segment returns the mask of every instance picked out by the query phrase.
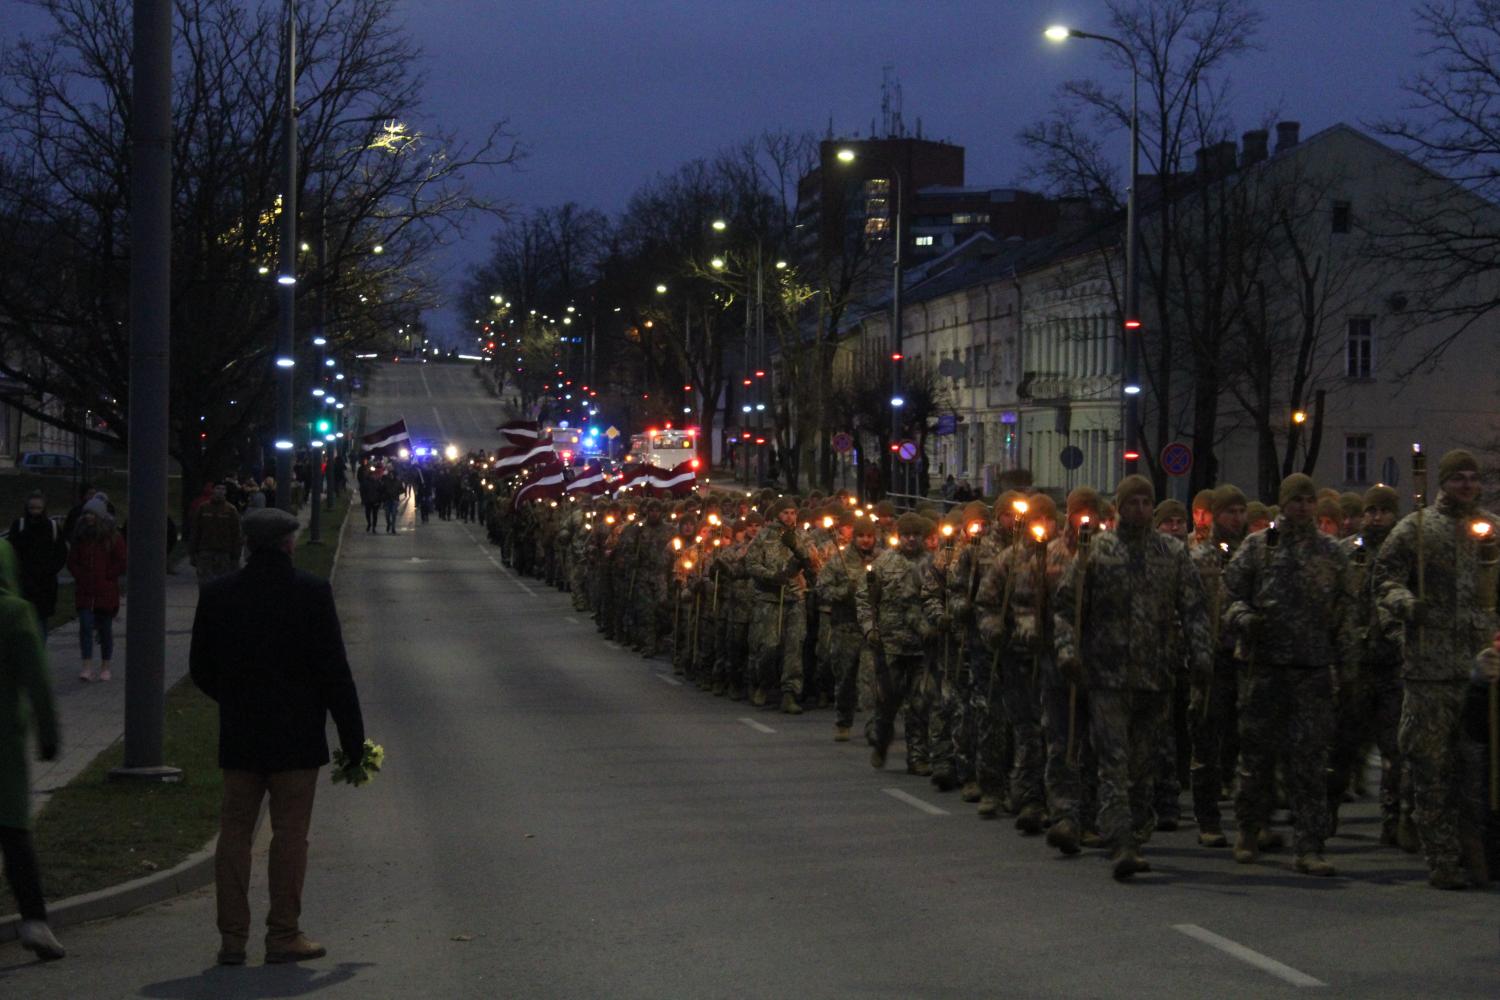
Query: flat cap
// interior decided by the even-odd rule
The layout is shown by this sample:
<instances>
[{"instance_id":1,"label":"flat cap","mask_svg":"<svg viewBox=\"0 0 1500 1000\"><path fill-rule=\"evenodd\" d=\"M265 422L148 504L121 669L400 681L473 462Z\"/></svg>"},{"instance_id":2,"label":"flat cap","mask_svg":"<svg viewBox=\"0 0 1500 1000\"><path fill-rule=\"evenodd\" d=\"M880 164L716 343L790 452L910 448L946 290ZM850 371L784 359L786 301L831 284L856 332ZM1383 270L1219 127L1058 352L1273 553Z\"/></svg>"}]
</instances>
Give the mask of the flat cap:
<instances>
[{"instance_id":1,"label":"flat cap","mask_svg":"<svg viewBox=\"0 0 1500 1000\"><path fill-rule=\"evenodd\" d=\"M249 546L255 549L276 548L287 537L294 534L301 526L297 517L279 508L268 507L251 510L241 520L241 526Z\"/></svg>"}]
</instances>

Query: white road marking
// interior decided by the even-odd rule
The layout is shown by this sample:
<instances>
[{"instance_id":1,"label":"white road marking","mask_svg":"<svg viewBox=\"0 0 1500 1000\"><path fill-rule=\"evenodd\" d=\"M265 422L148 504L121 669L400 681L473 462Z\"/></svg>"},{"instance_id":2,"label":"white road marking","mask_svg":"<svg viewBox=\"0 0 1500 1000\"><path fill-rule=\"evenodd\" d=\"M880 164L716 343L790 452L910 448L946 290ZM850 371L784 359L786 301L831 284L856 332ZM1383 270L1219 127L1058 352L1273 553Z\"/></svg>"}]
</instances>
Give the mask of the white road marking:
<instances>
[{"instance_id":1,"label":"white road marking","mask_svg":"<svg viewBox=\"0 0 1500 1000\"><path fill-rule=\"evenodd\" d=\"M576 625L581 623L579 619L571 616L565 617L565 621Z\"/></svg>"},{"instance_id":2,"label":"white road marking","mask_svg":"<svg viewBox=\"0 0 1500 1000\"><path fill-rule=\"evenodd\" d=\"M951 815L948 811L933 805L900 789L894 788L887 788L882 790L887 795L931 815L942 816Z\"/></svg>"},{"instance_id":3,"label":"white road marking","mask_svg":"<svg viewBox=\"0 0 1500 1000\"><path fill-rule=\"evenodd\" d=\"M426 376L424 367L420 366L417 369L425 390L428 397L432 398L433 394Z\"/></svg>"},{"instance_id":4,"label":"white road marking","mask_svg":"<svg viewBox=\"0 0 1500 1000\"><path fill-rule=\"evenodd\" d=\"M1236 942L1194 924L1172 924L1174 930L1204 943L1297 987L1324 987L1326 983Z\"/></svg>"},{"instance_id":5,"label":"white road marking","mask_svg":"<svg viewBox=\"0 0 1500 1000\"><path fill-rule=\"evenodd\" d=\"M774 734L776 730L757 721L748 717L740 717L737 721L759 732L770 734Z\"/></svg>"},{"instance_id":6,"label":"white road marking","mask_svg":"<svg viewBox=\"0 0 1500 1000\"><path fill-rule=\"evenodd\" d=\"M432 411L436 419L442 437L446 441L449 436L441 416L436 406L434 404Z\"/></svg>"},{"instance_id":7,"label":"white road marking","mask_svg":"<svg viewBox=\"0 0 1500 1000\"><path fill-rule=\"evenodd\" d=\"M471 531L464 524L464 530L475 543L477 548L492 565L504 575L510 579L526 593L536 598L537 594L532 589L495 558L488 550L488 546L483 543L479 543Z\"/></svg>"},{"instance_id":8,"label":"white road marking","mask_svg":"<svg viewBox=\"0 0 1500 1000\"><path fill-rule=\"evenodd\" d=\"M666 683L675 686L681 686L682 682L669 674L659 673L655 673L654 676Z\"/></svg>"}]
</instances>

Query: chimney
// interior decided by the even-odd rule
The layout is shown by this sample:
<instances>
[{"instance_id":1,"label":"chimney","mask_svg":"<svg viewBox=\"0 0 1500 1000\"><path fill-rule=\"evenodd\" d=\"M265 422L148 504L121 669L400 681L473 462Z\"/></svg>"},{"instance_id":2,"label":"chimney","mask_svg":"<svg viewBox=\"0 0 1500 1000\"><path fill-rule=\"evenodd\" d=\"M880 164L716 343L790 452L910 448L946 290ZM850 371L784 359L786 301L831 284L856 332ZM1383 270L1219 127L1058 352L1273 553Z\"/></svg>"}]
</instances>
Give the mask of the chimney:
<instances>
[{"instance_id":1,"label":"chimney","mask_svg":"<svg viewBox=\"0 0 1500 1000\"><path fill-rule=\"evenodd\" d=\"M1233 172L1235 168L1237 149L1233 142L1220 142L1199 149L1196 154L1196 170L1201 177L1211 180L1221 178Z\"/></svg>"},{"instance_id":2,"label":"chimney","mask_svg":"<svg viewBox=\"0 0 1500 1000\"><path fill-rule=\"evenodd\" d=\"M1243 132L1240 165L1242 169L1264 161L1268 158L1268 131L1264 129Z\"/></svg>"},{"instance_id":3,"label":"chimney","mask_svg":"<svg viewBox=\"0 0 1500 1000\"><path fill-rule=\"evenodd\" d=\"M1276 152L1279 153L1297 145L1299 141L1300 123L1293 121L1283 121L1276 124L1277 141Z\"/></svg>"}]
</instances>

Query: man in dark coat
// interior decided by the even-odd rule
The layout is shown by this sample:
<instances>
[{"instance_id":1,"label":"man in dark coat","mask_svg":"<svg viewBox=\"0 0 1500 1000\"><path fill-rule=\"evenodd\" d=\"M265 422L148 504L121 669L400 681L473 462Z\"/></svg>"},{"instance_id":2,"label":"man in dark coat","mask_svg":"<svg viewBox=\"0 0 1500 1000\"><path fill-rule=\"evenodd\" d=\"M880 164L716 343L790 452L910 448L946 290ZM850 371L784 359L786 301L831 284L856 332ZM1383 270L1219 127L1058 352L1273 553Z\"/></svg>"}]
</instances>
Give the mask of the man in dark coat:
<instances>
[{"instance_id":1,"label":"man in dark coat","mask_svg":"<svg viewBox=\"0 0 1500 1000\"><path fill-rule=\"evenodd\" d=\"M353 763L363 759L364 731L357 693L347 661L330 584L293 568L291 557L299 521L275 507L249 512L241 523L251 552L245 568L205 585L200 594L191 642L190 669L195 684L220 705L219 762L224 771L224 793L216 865L221 964L243 964L250 923L248 888L254 827L261 801L268 794L273 835L269 863L270 910L267 919L266 962L291 962L323 956L326 950L303 935L298 924L307 857L307 836L319 769L330 760L325 733L326 716L332 713L343 751Z\"/></svg>"},{"instance_id":2,"label":"man in dark coat","mask_svg":"<svg viewBox=\"0 0 1500 1000\"><path fill-rule=\"evenodd\" d=\"M12 523L7 536L16 553L19 564L21 595L35 608L42 632L45 637L48 622L55 610L58 592L58 576L67 558L67 537L58 525L46 514L45 497L39 490L28 497L24 514Z\"/></svg>"}]
</instances>

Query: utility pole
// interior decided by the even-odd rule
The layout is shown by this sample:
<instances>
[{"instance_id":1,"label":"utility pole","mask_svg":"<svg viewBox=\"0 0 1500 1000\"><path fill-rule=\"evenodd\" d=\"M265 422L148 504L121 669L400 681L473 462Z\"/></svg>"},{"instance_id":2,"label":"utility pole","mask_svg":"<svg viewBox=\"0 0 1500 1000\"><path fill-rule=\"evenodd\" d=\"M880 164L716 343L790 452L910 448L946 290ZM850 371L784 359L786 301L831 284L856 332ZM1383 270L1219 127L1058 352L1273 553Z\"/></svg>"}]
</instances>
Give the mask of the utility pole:
<instances>
[{"instance_id":1,"label":"utility pole","mask_svg":"<svg viewBox=\"0 0 1500 1000\"><path fill-rule=\"evenodd\" d=\"M295 355L296 233L297 192L296 15L294 0L285 0L286 32L285 37L286 85L283 130L284 154L284 180L281 207L281 240L277 278L280 310L280 321L276 349L277 380L276 391L276 506L287 511L291 510L294 437L293 428L293 404Z\"/></svg>"},{"instance_id":2,"label":"utility pole","mask_svg":"<svg viewBox=\"0 0 1500 1000\"><path fill-rule=\"evenodd\" d=\"M131 158L129 400L128 404L130 532L131 539L130 600L126 626L128 666L126 673L124 766L111 772L112 780L176 781L182 776L179 769L163 766L165 611L168 481L172 143L172 1L136 0L133 11Z\"/></svg>"},{"instance_id":3,"label":"utility pole","mask_svg":"<svg viewBox=\"0 0 1500 1000\"><path fill-rule=\"evenodd\" d=\"M313 343L318 347L318 368L313 382L325 391L316 397L315 413L321 413L327 406L326 366L327 280L324 270L326 243L324 232L326 225L326 213L318 235L317 257L319 278L322 282L318 296L318 323ZM308 538L309 544L321 544L321 495L323 483L322 460L328 452L318 428L319 418L315 416L309 435L309 488L311 504Z\"/></svg>"}]
</instances>

